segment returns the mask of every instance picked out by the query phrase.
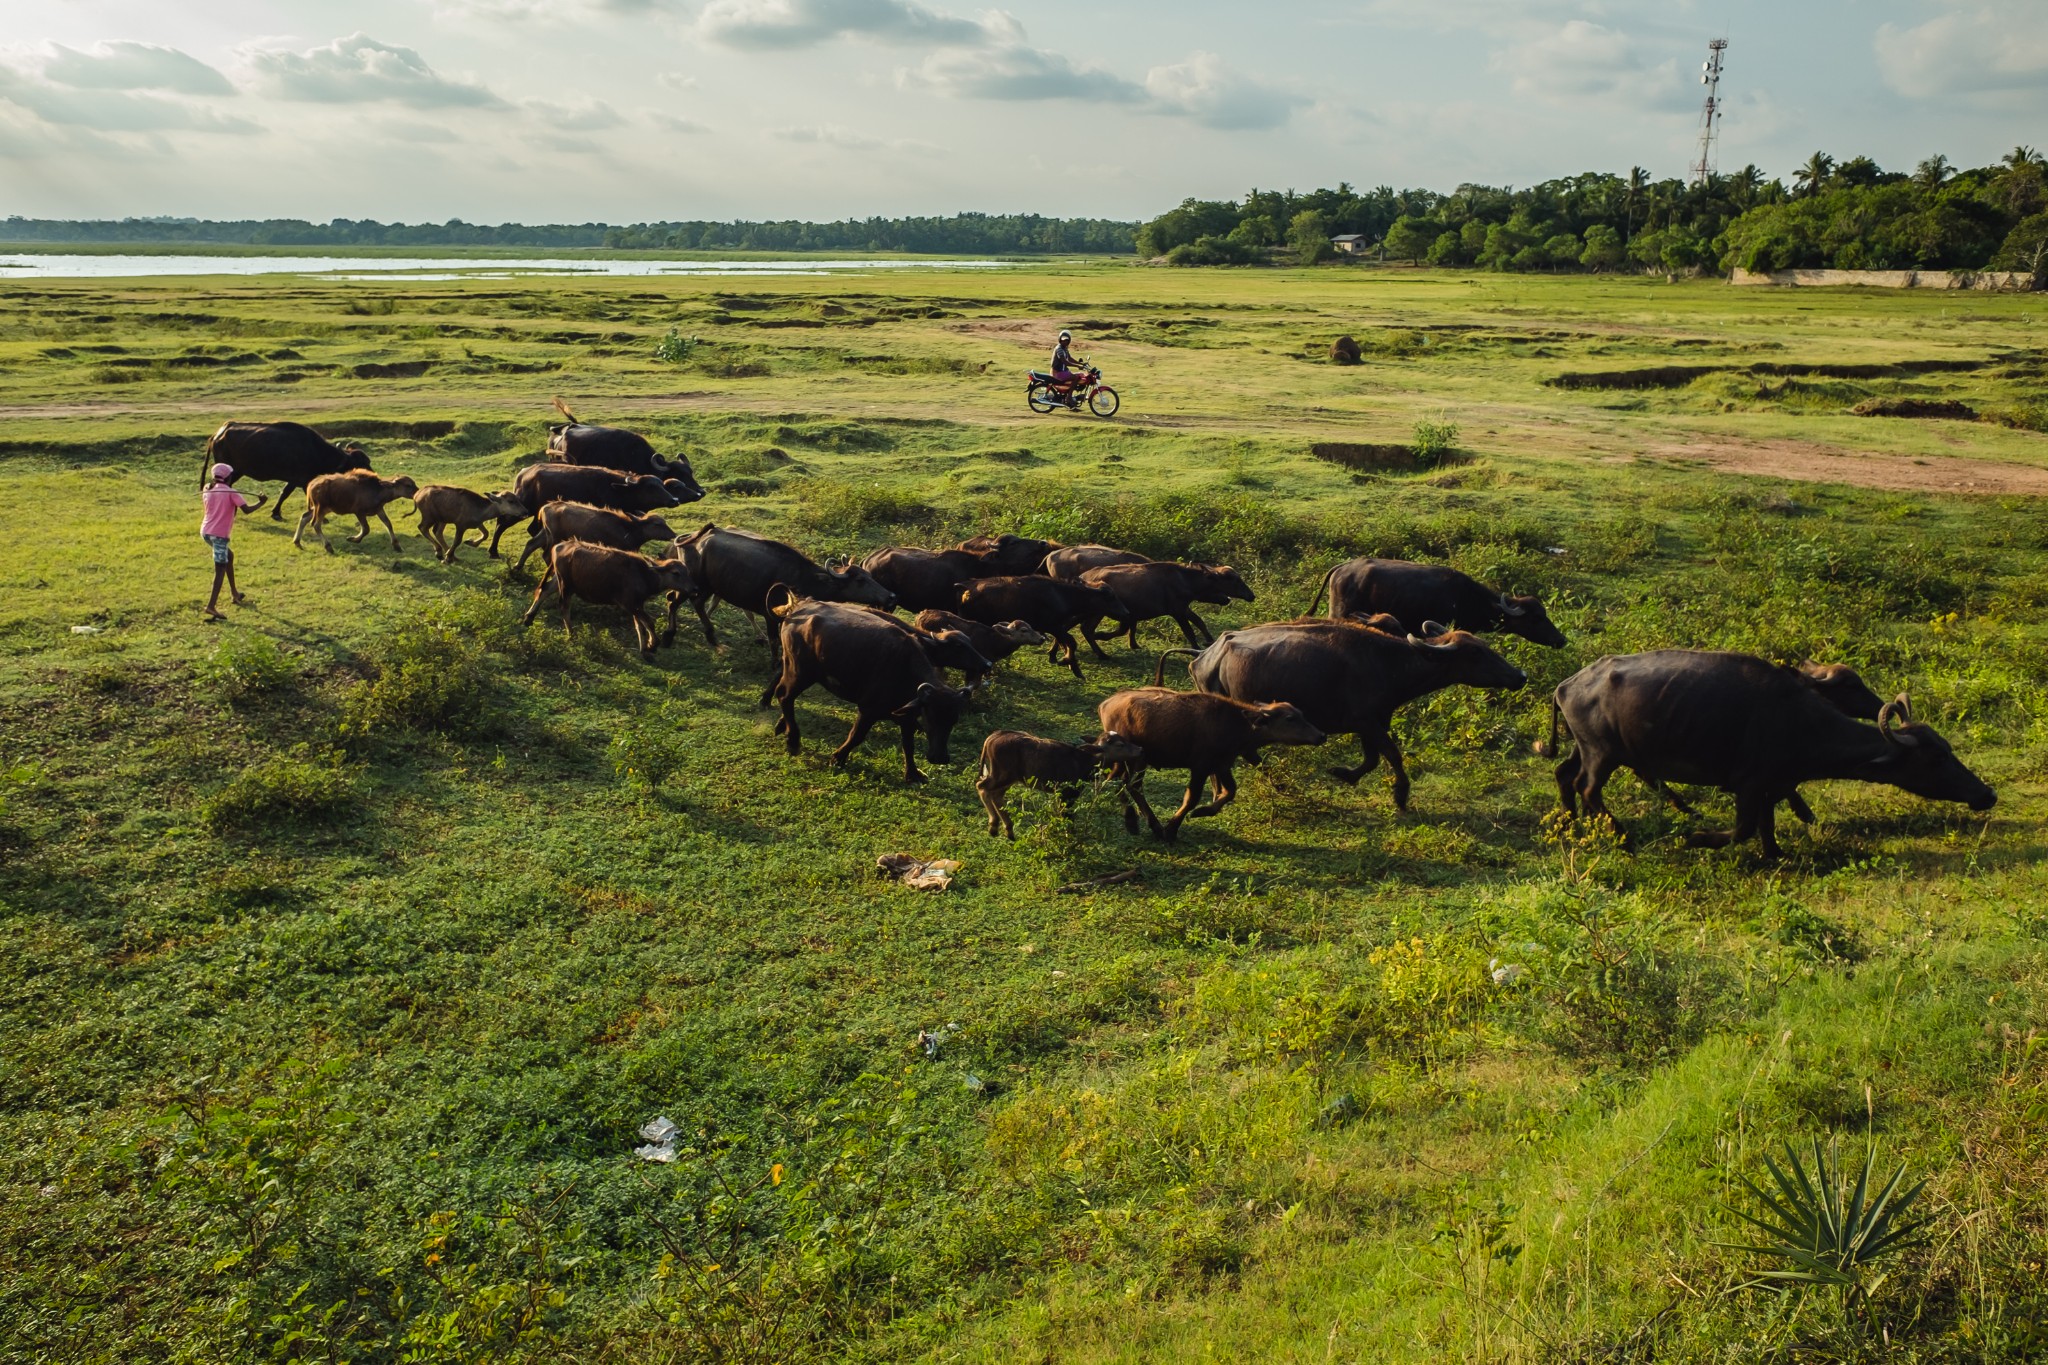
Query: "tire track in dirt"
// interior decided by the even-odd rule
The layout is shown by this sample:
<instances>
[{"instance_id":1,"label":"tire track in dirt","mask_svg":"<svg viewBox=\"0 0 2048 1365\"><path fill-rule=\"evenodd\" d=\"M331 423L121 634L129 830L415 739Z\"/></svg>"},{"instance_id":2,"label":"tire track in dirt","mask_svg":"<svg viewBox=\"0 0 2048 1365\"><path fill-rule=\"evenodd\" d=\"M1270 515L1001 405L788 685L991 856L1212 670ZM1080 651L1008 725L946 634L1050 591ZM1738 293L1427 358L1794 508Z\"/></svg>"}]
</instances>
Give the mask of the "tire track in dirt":
<instances>
[{"instance_id":1,"label":"tire track in dirt","mask_svg":"<svg viewBox=\"0 0 2048 1365\"><path fill-rule=\"evenodd\" d=\"M2048 495L2048 468L1993 460L1937 455L1911 456L1880 454L1793 440L1748 440L1718 437L1652 444L1644 451L1649 457L1706 464L1722 472L1812 482L1837 483L1907 492L1991 495Z\"/></svg>"}]
</instances>

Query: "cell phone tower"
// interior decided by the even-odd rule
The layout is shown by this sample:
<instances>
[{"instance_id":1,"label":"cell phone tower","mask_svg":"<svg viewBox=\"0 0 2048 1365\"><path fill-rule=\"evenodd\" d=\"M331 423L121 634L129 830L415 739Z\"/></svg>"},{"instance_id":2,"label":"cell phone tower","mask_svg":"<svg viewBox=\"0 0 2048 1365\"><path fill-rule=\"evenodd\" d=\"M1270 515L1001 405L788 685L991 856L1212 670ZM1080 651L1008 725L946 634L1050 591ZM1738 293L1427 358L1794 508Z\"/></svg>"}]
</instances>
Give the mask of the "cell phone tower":
<instances>
[{"instance_id":1,"label":"cell phone tower","mask_svg":"<svg viewBox=\"0 0 2048 1365\"><path fill-rule=\"evenodd\" d=\"M1703 64L1700 80L1706 89L1701 119L1698 160L1690 167L1689 183L1696 186L1705 184L1715 172L1713 149L1720 112L1718 86L1723 70L1724 53L1729 44L1725 38L1710 40L1709 45L1710 56Z\"/></svg>"}]
</instances>

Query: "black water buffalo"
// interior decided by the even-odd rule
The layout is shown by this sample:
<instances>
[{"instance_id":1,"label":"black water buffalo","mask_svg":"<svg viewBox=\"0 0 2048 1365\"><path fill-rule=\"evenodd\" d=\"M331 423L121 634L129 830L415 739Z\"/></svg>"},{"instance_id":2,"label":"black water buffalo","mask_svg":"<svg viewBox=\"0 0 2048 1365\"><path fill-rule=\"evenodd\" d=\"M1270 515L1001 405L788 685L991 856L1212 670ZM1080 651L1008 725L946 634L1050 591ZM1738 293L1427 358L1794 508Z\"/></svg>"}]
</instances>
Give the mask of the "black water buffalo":
<instances>
[{"instance_id":1,"label":"black water buffalo","mask_svg":"<svg viewBox=\"0 0 2048 1365\"><path fill-rule=\"evenodd\" d=\"M1009 729L987 735L981 750L976 789L988 817L988 833L994 837L999 831L1014 841L1014 824L1004 804L1009 789L1022 783L1056 788L1070 811L1082 785L1104 766L1137 764L1143 761L1143 749L1112 732L1078 744L1048 739Z\"/></svg>"},{"instance_id":2,"label":"black water buffalo","mask_svg":"<svg viewBox=\"0 0 2048 1365\"><path fill-rule=\"evenodd\" d=\"M819 684L856 707L856 718L845 740L831 756L831 763L840 765L879 720L892 717L900 723L905 782L923 781L914 759L914 737L921 724L927 735L927 757L934 763L948 763L947 742L969 693L947 686L912 629L891 616L857 605L801 599L779 591L771 608L780 636L780 675L772 690L782 710L775 732L784 736L786 751L793 756L801 751L794 702L809 687Z\"/></svg>"},{"instance_id":3,"label":"black water buffalo","mask_svg":"<svg viewBox=\"0 0 2048 1365\"><path fill-rule=\"evenodd\" d=\"M686 568L674 560L651 560L633 551L572 541L551 546L545 560L546 566L531 603L521 620L522 626L530 625L552 580L559 599L565 635L571 630L570 598L581 597L596 604L617 606L629 614L642 658L652 659L656 645L672 643L680 601L695 593ZM666 628L658 636L645 604L656 595L665 595L668 607Z\"/></svg>"},{"instance_id":4,"label":"black water buffalo","mask_svg":"<svg viewBox=\"0 0 2048 1365\"><path fill-rule=\"evenodd\" d=\"M1002 662L1021 648L1047 643L1049 636L1022 621L1008 621L991 625L971 620L948 611L926 610L918 613L912 623L919 629L936 635L952 632L963 634L975 650L993 665ZM981 680L970 676L965 680L973 684Z\"/></svg>"},{"instance_id":5,"label":"black water buffalo","mask_svg":"<svg viewBox=\"0 0 2048 1365\"><path fill-rule=\"evenodd\" d=\"M909 611L946 610L957 604L959 584L988 575L981 557L958 549L934 551L909 547L892 547L875 551L862 561L860 566L896 596L898 606Z\"/></svg>"},{"instance_id":6,"label":"black water buffalo","mask_svg":"<svg viewBox=\"0 0 2048 1365\"><path fill-rule=\"evenodd\" d=\"M674 533L665 519L654 514L640 515L580 503L560 501L544 504L530 525L528 544L513 568L519 569L536 550L544 554L550 546L576 540L635 552L650 541L673 541Z\"/></svg>"},{"instance_id":7,"label":"black water buffalo","mask_svg":"<svg viewBox=\"0 0 2048 1365\"><path fill-rule=\"evenodd\" d=\"M1071 632L1080 625L1110 618L1129 626L1125 607L1109 590L1032 575L981 578L960 586L956 612L989 625L1020 620L1054 640L1048 661L1058 662L1062 655L1076 678L1082 677L1077 657L1078 644ZM1092 635L1089 643L1099 657L1108 658Z\"/></svg>"},{"instance_id":8,"label":"black water buffalo","mask_svg":"<svg viewBox=\"0 0 2048 1365\"><path fill-rule=\"evenodd\" d=\"M1884 702L1851 667L1840 664L1821 664L1806 660L1791 667L1802 680L1837 710L1850 717L1866 720L1876 720L1882 712ZM1802 822L1810 825L1816 822L1810 806L1795 789L1785 796L1786 807ZM1677 810L1687 815L1695 814L1693 807L1663 783L1652 784Z\"/></svg>"},{"instance_id":9,"label":"black water buffalo","mask_svg":"<svg viewBox=\"0 0 2048 1365\"><path fill-rule=\"evenodd\" d=\"M1050 577L1077 582L1087 570L1109 566L1145 564L1153 562L1148 556L1114 547L1092 543L1073 546L1063 546L1047 554L1040 565L1039 571Z\"/></svg>"},{"instance_id":10,"label":"black water buffalo","mask_svg":"<svg viewBox=\"0 0 2048 1365\"><path fill-rule=\"evenodd\" d=\"M1621 833L1601 793L1614 771L1626 766L1653 786L1676 782L1716 787L1736 797L1736 829L1694 837L1695 844L1717 847L1758 837L1765 857L1776 859L1775 810L1802 782L1827 779L1867 781L1893 786L1927 799L1959 802L1981 812L1996 802L1994 791L1957 759L1948 743L1927 725L1913 723L1905 694L1882 706L1875 726L1846 715L1798 671L1748 654L1666 650L1599 659L1559 685L1552 699L1550 743L1537 751L1555 757L1560 723L1577 745L1555 768L1561 805L1574 815L1582 799L1587 815L1606 818Z\"/></svg>"},{"instance_id":11,"label":"black water buffalo","mask_svg":"<svg viewBox=\"0 0 2048 1365\"><path fill-rule=\"evenodd\" d=\"M952 548L972 555L980 561L982 566L979 576L1011 576L1037 573L1047 555L1063 546L1060 542L1005 533L994 536L981 535L969 539Z\"/></svg>"},{"instance_id":12,"label":"black water buffalo","mask_svg":"<svg viewBox=\"0 0 2048 1365\"><path fill-rule=\"evenodd\" d=\"M1257 762L1260 748L1271 745L1312 745L1324 742L1326 735L1293 706L1283 703L1252 704L1203 692L1179 692L1158 686L1117 692L1097 707L1101 727L1139 747L1142 759L1118 765L1126 829L1135 834L1138 815L1142 811L1155 838L1173 842L1184 819L1212 816L1235 797L1236 789L1232 770L1239 761ZM1179 809L1162 825L1143 796L1143 772L1154 767L1189 770L1188 786ZM1216 788L1215 800L1200 806L1196 804L1212 777Z\"/></svg>"},{"instance_id":13,"label":"black water buffalo","mask_svg":"<svg viewBox=\"0 0 2048 1365\"><path fill-rule=\"evenodd\" d=\"M644 513L680 505L686 500L666 482L650 474L630 474L608 469L538 462L521 470L514 480L513 493L535 515L543 505L558 501L576 502L632 513ZM496 556L498 543L508 524L502 520L491 541L491 553Z\"/></svg>"},{"instance_id":14,"label":"black water buffalo","mask_svg":"<svg viewBox=\"0 0 2048 1365\"><path fill-rule=\"evenodd\" d=\"M576 466L599 467L630 473L648 474L677 483L678 503L694 502L706 496L686 456L662 457L644 437L622 429L582 423L557 399L554 406L569 420L566 424L550 424L546 453L550 460Z\"/></svg>"},{"instance_id":15,"label":"black water buffalo","mask_svg":"<svg viewBox=\"0 0 2048 1365\"><path fill-rule=\"evenodd\" d=\"M687 564L699 590L694 604L708 643L718 645L710 614L720 600L729 603L751 618L767 619L770 590L780 584L801 598L894 610L896 597L864 570L853 565L821 566L789 545L748 532L709 524L676 542L673 554ZM762 697L762 705L769 704L780 659L780 634L771 627L763 632L771 655L770 682Z\"/></svg>"},{"instance_id":16,"label":"black water buffalo","mask_svg":"<svg viewBox=\"0 0 2048 1365\"><path fill-rule=\"evenodd\" d=\"M322 475L370 468L370 462L361 448L353 444L336 445L304 425L293 422L252 422L228 421L208 439L200 486L210 486L212 464L225 463L234 471L228 482L232 484L246 478L256 481L280 481L285 485L271 506L270 518L279 521L284 501L295 488L303 488Z\"/></svg>"},{"instance_id":17,"label":"black water buffalo","mask_svg":"<svg viewBox=\"0 0 2048 1365\"><path fill-rule=\"evenodd\" d=\"M1233 567L1154 562L1100 566L1083 571L1077 579L1082 585L1109 590L1125 608L1129 647L1136 649L1138 626L1144 621L1167 617L1175 621L1190 646L1199 648L1214 639L1212 631L1192 607L1196 603L1222 606L1233 600L1254 601L1253 592ZM1083 622L1083 633L1094 643L1094 622Z\"/></svg>"},{"instance_id":18,"label":"black water buffalo","mask_svg":"<svg viewBox=\"0 0 2048 1365\"><path fill-rule=\"evenodd\" d=\"M1377 613L1393 614L1411 632L1420 631L1424 621L1435 620L1464 631L1485 632L1503 630L1544 646L1563 647L1567 642L1536 597L1498 592L1449 567L1378 558L1362 558L1343 563L1330 570L1306 614L1313 616L1328 590L1331 618L1361 617Z\"/></svg>"},{"instance_id":19,"label":"black water buffalo","mask_svg":"<svg viewBox=\"0 0 2048 1365\"><path fill-rule=\"evenodd\" d=\"M1396 636L1355 622L1307 619L1226 632L1190 662L1189 671L1199 689L1247 702L1286 702L1295 705L1310 722L1330 735L1358 734L1363 759L1356 768L1332 767L1330 774L1354 785L1385 757L1393 775L1393 796L1398 809L1406 809L1411 785L1400 750L1389 729L1394 712L1404 704L1451 685L1510 690L1525 685L1527 676L1473 635L1425 623L1432 636ZM1162 678L1166 654L1162 656L1157 677Z\"/></svg>"}]
</instances>

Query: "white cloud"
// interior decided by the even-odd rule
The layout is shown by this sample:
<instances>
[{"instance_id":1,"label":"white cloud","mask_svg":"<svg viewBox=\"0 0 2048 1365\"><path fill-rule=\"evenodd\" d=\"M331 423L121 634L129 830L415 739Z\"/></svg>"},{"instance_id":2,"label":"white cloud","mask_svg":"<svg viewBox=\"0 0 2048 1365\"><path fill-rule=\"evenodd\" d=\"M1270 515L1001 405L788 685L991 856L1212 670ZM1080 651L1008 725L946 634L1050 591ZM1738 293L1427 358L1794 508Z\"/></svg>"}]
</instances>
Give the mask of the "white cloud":
<instances>
[{"instance_id":1,"label":"white cloud","mask_svg":"<svg viewBox=\"0 0 2048 1365\"><path fill-rule=\"evenodd\" d=\"M1877 62L1885 83L1900 94L1923 99L1955 94L2048 93L2048 28L2037 0L2006 0L2002 3L1959 5L1915 27L1881 24L1873 38Z\"/></svg>"},{"instance_id":2,"label":"white cloud","mask_svg":"<svg viewBox=\"0 0 2048 1365\"><path fill-rule=\"evenodd\" d=\"M247 133L258 131L258 125L240 118L226 116L203 104L153 95L101 89L85 90L55 84L10 66L0 65L0 100L29 113L48 124L115 133L158 133L172 131Z\"/></svg>"},{"instance_id":3,"label":"white cloud","mask_svg":"<svg viewBox=\"0 0 2048 1365\"><path fill-rule=\"evenodd\" d=\"M42 66L45 79L73 88L124 90L156 90L195 95L230 95L235 89L219 71L177 49L135 42L100 42L88 51L53 44L53 56Z\"/></svg>"},{"instance_id":4,"label":"white cloud","mask_svg":"<svg viewBox=\"0 0 2048 1365\"><path fill-rule=\"evenodd\" d=\"M655 127L665 132L677 134L691 135L706 134L713 130L707 125L693 120L659 111L648 111L647 120Z\"/></svg>"},{"instance_id":5,"label":"white cloud","mask_svg":"<svg viewBox=\"0 0 2048 1365\"><path fill-rule=\"evenodd\" d=\"M680 0L436 0L434 7L437 14L456 21L479 20L488 23L519 21L566 24L586 21L594 17L635 16L674 10L680 7Z\"/></svg>"},{"instance_id":6,"label":"white cloud","mask_svg":"<svg viewBox=\"0 0 2048 1365\"><path fill-rule=\"evenodd\" d=\"M679 91L687 91L696 89L699 83L698 78L683 72L667 71L659 74L656 81L666 88Z\"/></svg>"},{"instance_id":7,"label":"white cloud","mask_svg":"<svg viewBox=\"0 0 2048 1365\"><path fill-rule=\"evenodd\" d=\"M931 54L917 69L899 74L900 83L957 98L1017 101L1065 99L1104 103L1141 104L1147 97L1144 86L1098 67L1077 65L1064 56L1018 42L977 50L949 51Z\"/></svg>"},{"instance_id":8,"label":"white cloud","mask_svg":"<svg viewBox=\"0 0 2048 1365\"><path fill-rule=\"evenodd\" d=\"M480 83L441 76L412 48L383 44L360 32L302 52L262 49L249 51L246 58L268 93L287 100L322 103L361 103L387 101L421 109L459 107L502 108L505 102Z\"/></svg>"},{"instance_id":9,"label":"white cloud","mask_svg":"<svg viewBox=\"0 0 2048 1365\"><path fill-rule=\"evenodd\" d=\"M615 128L623 125L626 121L616 110L601 100L587 100L572 104L559 104L537 99L522 101L522 108L559 132L579 131L584 132Z\"/></svg>"},{"instance_id":10,"label":"white cloud","mask_svg":"<svg viewBox=\"0 0 2048 1365\"><path fill-rule=\"evenodd\" d=\"M749 49L791 49L818 45L836 39L854 37L902 44L975 45L987 40L983 24L943 14L909 0L711 0L699 17L697 30L705 39L728 46Z\"/></svg>"},{"instance_id":11,"label":"white cloud","mask_svg":"<svg viewBox=\"0 0 2048 1365\"><path fill-rule=\"evenodd\" d=\"M461 140L454 132L442 126L419 120L389 119L378 122L375 130L395 143L407 145L450 144Z\"/></svg>"},{"instance_id":12,"label":"white cloud","mask_svg":"<svg viewBox=\"0 0 2048 1365\"><path fill-rule=\"evenodd\" d=\"M899 85L930 90L949 97L1005 101L1065 100L1126 106L1138 111L1187 118L1217 130L1271 129L1285 123L1295 110L1310 102L1298 95L1230 71L1213 53L1198 52L1182 63L1152 67L1141 83L1098 66L1077 64L1062 54L1030 45L1022 25L1007 13L993 12L984 28L989 41L984 47L933 52L916 68L898 72Z\"/></svg>"},{"instance_id":13,"label":"white cloud","mask_svg":"<svg viewBox=\"0 0 2048 1365\"><path fill-rule=\"evenodd\" d=\"M1674 58L1655 63L1643 54L1634 39L1622 31L1582 19L1572 19L1558 28L1541 33L1515 48L1494 53L1492 68L1508 75L1515 95L1556 104L1607 103L1664 108L1688 107L1700 97L1696 88L1686 83Z\"/></svg>"},{"instance_id":14,"label":"white cloud","mask_svg":"<svg viewBox=\"0 0 2048 1365\"><path fill-rule=\"evenodd\" d=\"M1228 71L1213 53L1197 52L1185 63L1153 68L1147 75L1144 87L1154 111L1187 117L1210 128L1229 131L1273 129L1285 123L1296 109L1308 103L1303 97Z\"/></svg>"},{"instance_id":15,"label":"white cloud","mask_svg":"<svg viewBox=\"0 0 2048 1365\"><path fill-rule=\"evenodd\" d=\"M819 125L807 127L792 127L773 130L770 135L778 140L791 143L825 145L852 150L876 150L888 145L882 140L834 125Z\"/></svg>"}]
</instances>

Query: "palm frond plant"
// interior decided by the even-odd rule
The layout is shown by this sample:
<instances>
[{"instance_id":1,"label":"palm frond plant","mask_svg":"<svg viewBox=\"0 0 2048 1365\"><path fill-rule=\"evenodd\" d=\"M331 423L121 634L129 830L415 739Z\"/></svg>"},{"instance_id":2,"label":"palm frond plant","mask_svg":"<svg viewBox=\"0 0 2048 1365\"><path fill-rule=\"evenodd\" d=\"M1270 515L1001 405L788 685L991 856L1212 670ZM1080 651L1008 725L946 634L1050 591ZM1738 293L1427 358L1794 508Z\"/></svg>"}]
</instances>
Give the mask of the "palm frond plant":
<instances>
[{"instance_id":1,"label":"palm frond plant","mask_svg":"<svg viewBox=\"0 0 2048 1365\"><path fill-rule=\"evenodd\" d=\"M1788 1140L1784 1145L1785 1167L1768 1155L1763 1158L1776 1190L1767 1191L1745 1177L1739 1177L1763 1207L1763 1217L1734 1208L1730 1210L1771 1239L1759 1244L1714 1243L1723 1248L1752 1254L1771 1263L1742 1285L1784 1292L1811 1287L1834 1288L1842 1293L1845 1308L1858 1308L1884 1282L1884 1274L1870 1275L1875 1262L1926 1240L1927 1218L1910 1219L1905 1216L1927 1182L1923 1180L1900 1192L1907 1173L1902 1164L1877 1189L1873 1144L1851 1188L1840 1169L1838 1138L1824 1146L1818 1136L1811 1141L1810 1167Z\"/></svg>"}]
</instances>

